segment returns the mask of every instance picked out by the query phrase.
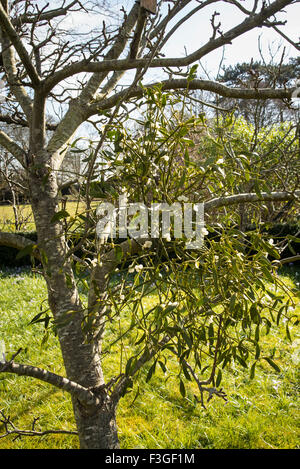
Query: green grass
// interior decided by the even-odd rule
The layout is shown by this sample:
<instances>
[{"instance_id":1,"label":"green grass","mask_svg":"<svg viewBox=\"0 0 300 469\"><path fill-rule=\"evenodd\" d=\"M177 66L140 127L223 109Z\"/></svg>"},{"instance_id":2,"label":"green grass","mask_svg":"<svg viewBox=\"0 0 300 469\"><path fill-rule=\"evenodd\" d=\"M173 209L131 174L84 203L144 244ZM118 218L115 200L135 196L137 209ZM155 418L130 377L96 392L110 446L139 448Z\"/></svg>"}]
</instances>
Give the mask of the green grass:
<instances>
[{"instance_id":1,"label":"green grass","mask_svg":"<svg viewBox=\"0 0 300 469\"><path fill-rule=\"evenodd\" d=\"M121 401L118 411L118 423L121 448L183 448L187 449L212 448L299 448L299 388L300 340L295 326L291 327L292 343L285 337L285 324L278 328L273 330L263 338L265 350L270 351L276 346L275 359L281 369L280 373L275 372L265 361L257 366L255 380L249 380L249 370L245 370L236 364L224 373L222 384L228 395L228 404L215 398L209 404L206 410L194 404L193 396L194 386L190 387L185 398L180 395L177 380L172 374L168 381L161 370L146 384L145 379L148 370L143 371L139 385ZM17 360L24 363L36 365L60 374L64 373L62 361L57 338L50 334L46 345L42 346L43 328L41 324L29 325L30 320L39 312L41 303L46 297L45 283L41 276L32 274L29 270L12 269L0 272L0 339L5 341L7 349L13 352L22 347L25 351L20 354ZM6 374L0 377L0 409L10 416L16 426L20 428L30 428L34 418L40 417L36 424L36 430L51 429L75 430L69 395L35 379ZM0 440L0 448L78 448L77 437L68 435L43 436L13 440L12 436ZM104 367L109 377L119 368L118 351L116 347L113 353L105 357ZM290 286L300 281L299 269L284 270L284 279ZM0 435L5 430L0 425ZM151 304L153 297L146 300Z\"/></svg>"},{"instance_id":2,"label":"green grass","mask_svg":"<svg viewBox=\"0 0 300 469\"><path fill-rule=\"evenodd\" d=\"M14 218L14 214L12 205L0 205L0 230L5 231L15 231ZM21 229L21 231L35 231L35 225L32 212L31 205L27 204L27 205L18 205L19 220L23 222ZM75 216L76 214L84 212L84 208L85 206L83 202L80 202L79 205L75 202L69 201L66 206L66 209L71 216ZM96 201L92 204L96 206L98 204Z\"/></svg>"},{"instance_id":3,"label":"green grass","mask_svg":"<svg viewBox=\"0 0 300 469\"><path fill-rule=\"evenodd\" d=\"M12 205L0 205L0 229L3 231L15 231L14 218L14 214ZM33 217L30 205L18 205L18 212L19 220L24 222L21 228L22 231L31 231L35 229L35 225L33 219Z\"/></svg>"}]
</instances>

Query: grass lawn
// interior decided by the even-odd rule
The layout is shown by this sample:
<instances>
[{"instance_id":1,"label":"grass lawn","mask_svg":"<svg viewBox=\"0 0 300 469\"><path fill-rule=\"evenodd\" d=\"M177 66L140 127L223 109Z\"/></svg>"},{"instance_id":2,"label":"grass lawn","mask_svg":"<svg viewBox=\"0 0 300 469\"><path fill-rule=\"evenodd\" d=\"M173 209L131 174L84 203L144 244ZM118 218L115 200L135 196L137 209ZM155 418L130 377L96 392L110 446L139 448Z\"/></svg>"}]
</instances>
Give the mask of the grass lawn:
<instances>
[{"instance_id":1,"label":"grass lawn","mask_svg":"<svg viewBox=\"0 0 300 469\"><path fill-rule=\"evenodd\" d=\"M14 218L14 214L13 209L11 205L0 205L0 230L5 231L15 231ZM31 205L18 205L19 220L24 222L21 228L21 231L35 231L35 225L31 208ZM73 216L77 213L83 213L85 207L83 203L77 204L77 202L71 201L66 204L66 209L71 216ZM99 202L94 201L93 205L97 206Z\"/></svg>"},{"instance_id":2,"label":"grass lawn","mask_svg":"<svg viewBox=\"0 0 300 469\"><path fill-rule=\"evenodd\" d=\"M11 205L0 205L0 230L7 231L14 231L15 227L14 226L14 216L13 209ZM19 221L23 220L24 222L22 227L22 231L31 231L35 229L35 225L33 219L33 217L30 205L19 205L18 208Z\"/></svg>"},{"instance_id":3,"label":"grass lawn","mask_svg":"<svg viewBox=\"0 0 300 469\"><path fill-rule=\"evenodd\" d=\"M127 394L121 401L118 411L118 424L121 447L129 449L140 448L210 449L217 448L299 448L299 389L300 339L295 326L291 327L291 342L285 337L285 324L263 337L264 347L269 353L276 348L274 359L281 369L280 373L273 370L264 360L257 366L254 380L249 380L249 371L236 364L223 373L222 386L228 395L228 404L215 398L209 403L206 410L194 404L192 386L188 389L185 399L180 394L175 373L168 380L160 369L148 383L144 382L148 370L143 371L139 387L135 386L132 393ZM30 321L40 310L41 303L47 298L44 278L25 269L16 268L0 271L0 340L4 340L8 351L14 352L21 347L25 350L16 359L21 362L42 367L60 374L64 373L57 337L50 334L46 344L42 345L44 330L41 324L28 325ZM37 380L3 373L0 377L0 408L9 416L17 427L30 429L34 418L38 418L36 430L56 429L75 430L69 395ZM77 436L68 435L50 435L41 437L24 437L15 440L11 437L0 439L0 449L30 448L78 448ZM104 367L108 377L118 371L119 363L117 346L113 352L104 358ZM285 281L290 285L300 282L299 269L288 275L289 270L285 271ZM154 298L149 296L147 302L152 303ZM106 334L116 334L112 328ZM0 435L5 431L0 424Z\"/></svg>"}]
</instances>

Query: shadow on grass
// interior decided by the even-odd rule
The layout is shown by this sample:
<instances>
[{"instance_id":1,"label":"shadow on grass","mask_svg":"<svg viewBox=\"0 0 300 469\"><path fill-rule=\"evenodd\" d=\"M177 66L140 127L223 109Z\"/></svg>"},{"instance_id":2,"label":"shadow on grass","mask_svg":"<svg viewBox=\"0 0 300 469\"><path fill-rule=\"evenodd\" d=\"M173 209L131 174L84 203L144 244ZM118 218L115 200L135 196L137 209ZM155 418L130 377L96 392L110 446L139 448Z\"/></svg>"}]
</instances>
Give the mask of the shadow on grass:
<instances>
[{"instance_id":1,"label":"shadow on grass","mask_svg":"<svg viewBox=\"0 0 300 469\"><path fill-rule=\"evenodd\" d=\"M22 410L17 412L18 413L12 413L9 409L9 412L6 412L3 408L4 413L8 414L9 413L11 421L14 423L14 420L20 420L22 417L27 415L36 408L41 405L42 406L47 399L51 398L55 395L61 393L61 391L54 388L52 390L42 393L33 401L27 401L26 405L22 406ZM4 425L0 423L0 433L4 432L5 430ZM10 409L14 412L14 408ZM34 418L38 417L40 416L36 416ZM13 403L12 406L13 408Z\"/></svg>"},{"instance_id":2,"label":"shadow on grass","mask_svg":"<svg viewBox=\"0 0 300 469\"><path fill-rule=\"evenodd\" d=\"M289 265L283 265L278 271L279 275L286 276L290 278L294 283L299 284L300 280L300 264L295 264Z\"/></svg>"}]
</instances>

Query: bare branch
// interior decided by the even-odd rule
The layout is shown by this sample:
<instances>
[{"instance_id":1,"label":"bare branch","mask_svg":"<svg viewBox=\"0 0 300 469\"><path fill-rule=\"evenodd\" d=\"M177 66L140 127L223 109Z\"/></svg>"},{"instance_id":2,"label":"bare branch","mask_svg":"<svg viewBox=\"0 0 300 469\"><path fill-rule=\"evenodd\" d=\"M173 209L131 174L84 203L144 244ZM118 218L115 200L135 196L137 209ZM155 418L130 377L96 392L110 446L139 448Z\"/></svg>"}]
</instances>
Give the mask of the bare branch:
<instances>
[{"instance_id":1,"label":"bare branch","mask_svg":"<svg viewBox=\"0 0 300 469\"><path fill-rule=\"evenodd\" d=\"M24 165L25 157L25 153L23 149L13 140L4 132L0 129L0 145L10 152L22 165Z\"/></svg>"},{"instance_id":2,"label":"bare branch","mask_svg":"<svg viewBox=\"0 0 300 469\"><path fill-rule=\"evenodd\" d=\"M38 22L49 21L60 16L64 16L70 11L72 7L79 4L78 0L73 0L69 5L42 13L33 15L24 14L19 16L12 21L13 26L21 26L25 24L35 24Z\"/></svg>"},{"instance_id":3,"label":"bare branch","mask_svg":"<svg viewBox=\"0 0 300 469\"><path fill-rule=\"evenodd\" d=\"M20 117L16 117L15 115L1 114L0 115L0 122L3 122L7 124L13 124L13 125L25 128L29 128L30 124L25 120ZM48 122L47 124L46 122L46 129L52 131L56 130L57 126L56 124L52 124Z\"/></svg>"},{"instance_id":4,"label":"bare branch","mask_svg":"<svg viewBox=\"0 0 300 469\"><path fill-rule=\"evenodd\" d=\"M36 258L36 259L41 260L40 254L38 249L38 245L25 237L21 235L14 233L0 231L0 246L6 246L11 247L15 249L22 250L31 247L30 254ZM72 258L77 262L83 263L83 261L72 254ZM74 182L72 180L71 184ZM65 183L68 184L70 183Z\"/></svg>"},{"instance_id":5,"label":"bare branch","mask_svg":"<svg viewBox=\"0 0 300 469\"><path fill-rule=\"evenodd\" d=\"M32 241L28 239L23 236L13 233L5 232L0 231L0 245L14 248L20 250L24 249L28 247L32 247L32 249L35 245ZM34 249L33 248L32 253L35 257L39 258L39 256L38 252Z\"/></svg>"},{"instance_id":6,"label":"bare branch","mask_svg":"<svg viewBox=\"0 0 300 469\"><path fill-rule=\"evenodd\" d=\"M48 151L54 153L60 149L72 136L78 127L86 118L83 106L91 100L108 74L109 70L100 71L100 73L96 70L82 91L79 97L71 103L69 110L63 118L48 145ZM129 14L126 18L120 31L120 33L115 42L107 54L104 61L112 58L119 57L126 45L130 34L136 23L139 11L139 5L135 4ZM50 90L45 81L44 83L44 91L45 95Z\"/></svg>"},{"instance_id":7,"label":"bare branch","mask_svg":"<svg viewBox=\"0 0 300 469\"><path fill-rule=\"evenodd\" d=\"M179 28L179 27L194 15L199 11L204 8L210 4L219 2L221 0L208 0L206 1L201 3L182 18L176 23L166 35L163 40L161 45L160 48L162 48L171 37Z\"/></svg>"},{"instance_id":8,"label":"bare branch","mask_svg":"<svg viewBox=\"0 0 300 469\"><path fill-rule=\"evenodd\" d=\"M35 367L28 365L18 364L12 361L7 361L9 362L0 363L0 373L4 372L16 374L20 376L29 376L48 383L58 388L66 391L78 398L81 403L90 406L95 406L99 404L99 400L91 391L84 387L76 383L56 374L37 367Z\"/></svg>"},{"instance_id":9,"label":"bare branch","mask_svg":"<svg viewBox=\"0 0 300 469\"><path fill-rule=\"evenodd\" d=\"M32 102L25 90L24 86L22 86L18 76L15 57L14 48L11 46L10 41L4 33L0 27L0 37L2 45L2 53L3 63L7 77L8 83L11 91L14 95L25 114L29 122L31 118L32 108Z\"/></svg>"},{"instance_id":10,"label":"bare branch","mask_svg":"<svg viewBox=\"0 0 300 469\"><path fill-rule=\"evenodd\" d=\"M256 88L232 88L217 82L208 80L201 80L197 79L190 81L186 79L169 79L171 80L161 81L144 87L145 89L160 86L163 91L172 90L180 90L184 89L209 91L225 97L240 99L259 99L263 100L270 99L289 99L292 93L295 88L289 89ZM126 94L127 99L138 98L142 98L144 91L142 87L137 87L128 92L128 90L124 90L110 97L85 107L85 111L89 117L104 110L113 108Z\"/></svg>"},{"instance_id":11,"label":"bare branch","mask_svg":"<svg viewBox=\"0 0 300 469\"><path fill-rule=\"evenodd\" d=\"M241 23L220 36L209 41L199 49L185 57L165 58L153 59L149 68L174 67L178 67L187 66L201 59L209 53L227 44L231 43L234 39L247 32L259 26L262 26L267 19L292 2L289 0L276 0L267 7L263 7L259 13L249 16ZM87 60L82 61L69 65L53 74L44 81L45 90L49 91L57 84L61 81L75 74L82 72L89 72L96 73L114 71L128 70L145 67L147 59L142 59L130 60L126 59L122 60L105 60L101 62L91 62Z\"/></svg>"},{"instance_id":12,"label":"bare branch","mask_svg":"<svg viewBox=\"0 0 300 469\"><path fill-rule=\"evenodd\" d=\"M0 421L3 425L5 429L5 434L0 435L0 439L4 438L8 436L15 435L15 439L19 437L26 436L39 436L39 437L52 434L61 434L78 435L78 432L74 431L62 430L51 430L39 431L35 430L35 426L38 419L39 418L35 418L32 423L32 428L29 430L20 429L15 426L10 417L11 416L6 416L2 410L0 410L0 417L1 415Z\"/></svg>"},{"instance_id":13,"label":"bare branch","mask_svg":"<svg viewBox=\"0 0 300 469\"><path fill-rule=\"evenodd\" d=\"M287 191L279 192L271 192L269 193L263 192L259 195L255 193L247 193L221 197L213 199L209 201L204 203L204 210L207 212L217 208L224 207L241 203L257 202L264 201L275 201L295 200L299 199L300 195L300 190L293 192L285 192Z\"/></svg>"},{"instance_id":14,"label":"bare branch","mask_svg":"<svg viewBox=\"0 0 300 469\"><path fill-rule=\"evenodd\" d=\"M280 263L278 264L283 265L289 263L293 263L299 261L300 261L300 255L297 255L293 256L286 258L283 259L278 261L277 259L276 262L276 263Z\"/></svg>"},{"instance_id":15,"label":"bare branch","mask_svg":"<svg viewBox=\"0 0 300 469\"><path fill-rule=\"evenodd\" d=\"M106 55L104 61L112 59L117 59L123 51L128 41L129 36L135 25L137 21L140 9L138 4L136 2L132 9L124 21L123 25L120 27L120 31L113 45ZM89 81L82 92L79 98L82 102L89 102L97 91L100 85L103 81L107 75L108 71L103 71L106 73L100 73L96 72Z\"/></svg>"},{"instance_id":16,"label":"bare branch","mask_svg":"<svg viewBox=\"0 0 300 469\"><path fill-rule=\"evenodd\" d=\"M15 48L29 76L34 87L38 86L40 82L40 79L36 70L28 54L26 49L21 40L20 37L14 28L2 4L0 2L0 25L5 31L8 37Z\"/></svg>"},{"instance_id":17,"label":"bare branch","mask_svg":"<svg viewBox=\"0 0 300 469\"><path fill-rule=\"evenodd\" d=\"M279 29L278 29L276 25L272 25L273 29L280 35L288 42L292 45L299 51L300 51L300 41L297 43L293 41Z\"/></svg>"}]
</instances>

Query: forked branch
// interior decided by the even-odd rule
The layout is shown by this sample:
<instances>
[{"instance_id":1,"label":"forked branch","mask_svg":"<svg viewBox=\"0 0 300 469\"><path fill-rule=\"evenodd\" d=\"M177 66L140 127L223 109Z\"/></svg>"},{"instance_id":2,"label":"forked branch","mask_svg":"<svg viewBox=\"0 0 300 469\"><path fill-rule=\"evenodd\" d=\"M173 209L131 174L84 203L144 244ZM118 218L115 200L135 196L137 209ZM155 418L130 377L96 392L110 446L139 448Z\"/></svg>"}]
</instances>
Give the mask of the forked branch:
<instances>
[{"instance_id":1,"label":"forked branch","mask_svg":"<svg viewBox=\"0 0 300 469\"><path fill-rule=\"evenodd\" d=\"M38 418L34 418L31 429L21 429L17 428L11 419L10 416L6 416L2 410L0 410L0 422L4 427L5 433L0 434L0 439L10 436L15 436L14 440L23 436L27 436L31 437L36 436L40 437L52 434L59 434L78 435L78 432L74 431L62 430L53 430L37 431L35 428L36 423L38 420Z\"/></svg>"}]
</instances>

